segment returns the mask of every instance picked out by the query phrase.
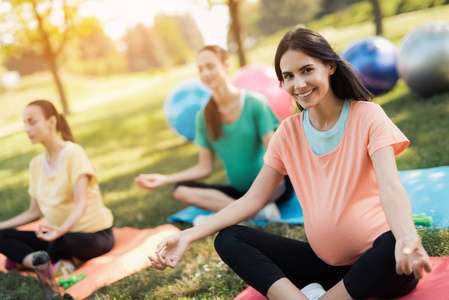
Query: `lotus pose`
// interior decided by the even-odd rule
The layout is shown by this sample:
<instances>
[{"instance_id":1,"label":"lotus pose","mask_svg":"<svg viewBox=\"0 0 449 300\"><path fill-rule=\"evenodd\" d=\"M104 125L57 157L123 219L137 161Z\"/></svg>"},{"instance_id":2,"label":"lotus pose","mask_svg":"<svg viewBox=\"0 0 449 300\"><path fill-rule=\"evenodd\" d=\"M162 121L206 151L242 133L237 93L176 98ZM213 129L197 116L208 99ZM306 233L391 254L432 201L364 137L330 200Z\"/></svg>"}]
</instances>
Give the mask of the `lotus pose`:
<instances>
[{"instance_id":1,"label":"lotus pose","mask_svg":"<svg viewBox=\"0 0 449 300\"><path fill-rule=\"evenodd\" d=\"M135 178L136 184L142 188L152 190L167 184L175 183L174 198L180 202L214 212L218 211L242 196L247 192L263 165L263 156L271 138L279 122L269 107L264 95L239 89L232 85L229 75L229 62L227 52L219 46L206 46L199 51L197 58L197 65L200 78L205 85L212 90L212 97L204 109L199 111L196 117L196 132L194 142L200 147L198 164L188 169L171 175L153 174L142 174ZM195 181L211 176L213 170L214 156L217 152L224 165L228 181L227 185L209 184ZM278 188L272 194L268 203L281 202L291 197L293 193L291 186L287 178L278 184ZM279 217L277 207L271 205L265 209L268 217Z\"/></svg>"},{"instance_id":2,"label":"lotus pose","mask_svg":"<svg viewBox=\"0 0 449 300\"><path fill-rule=\"evenodd\" d=\"M221 257L243 280L270 299L366 299L372 297L392 298L407 294L415 288L424 271L431 272L430 262L413 224L410 200L399 178L395 158L410 142L387 116L379 105L370 102L371 96L349 67L333 50L322 36L311 30L300 28L285 35L278 46L275 58L275 68L279 81L294 99L302 112L283 121L273 137L264 158L265 164L248 192L244 196L201 224L171 236L162 241L150 259L154 268L162 270L168 266L175 267L191 243L219 231L215 241L215 248ZM303 210L308 243L285 238L251 228L235 225L262 209L270 193L288 173Z\"/></svg>"},{"instance_id":3,"label":"lotus pose","mask_svg":"<svg viewBox=\"0 0 449 300\"><path fill-rule=\"evenodd\" d=\"M33 144L39 143L44 146L45 152L37 156L31 161L30 170L29 193L31 197L30 206L28 210L15 217L0 223L0 252L7 257L6 264L6 269L13 269L32 268L32 255L39 250L46 250L54 266L56 275L65 275L74 270L74 265L109 252L115 243L112 231L113 216L110 210L103 204L96 176L89 160L83 148L75 142L68 124L64 116L58 113L51 102L44 100L37 100L28 104L23 113L23 119L25 126L25 130ZM48 225L41 225L37 231L18 231L13 228L37 220L43 216Z\"/></svg>"}]
</instances>

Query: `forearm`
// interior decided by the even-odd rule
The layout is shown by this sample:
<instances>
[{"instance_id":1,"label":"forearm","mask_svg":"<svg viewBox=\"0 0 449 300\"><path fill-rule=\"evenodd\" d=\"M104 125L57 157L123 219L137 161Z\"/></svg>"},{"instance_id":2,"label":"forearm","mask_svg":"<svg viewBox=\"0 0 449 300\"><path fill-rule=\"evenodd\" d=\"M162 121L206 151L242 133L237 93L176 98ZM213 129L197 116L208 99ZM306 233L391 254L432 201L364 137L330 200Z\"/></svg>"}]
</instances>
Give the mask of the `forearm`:
<instances>
[{"instance_id":1,"label":"forearm","mask_svg":"<svg viewBox=\"0 0 449 300\"><path fill-rule=\"evenodd\" d=\"M0 230L15 228L22 225L29 223L36 220L40 218L41 216L40 212L32 211L33 210L28 210L10 219L0 223Z\"/></svg>"},{"instance_id":2,"label":"forearm","mask_svg":"<svg viewBox=\"0 0 449 300\"><path fill-rule=\"evenodd\" d=\"M72 211L67 218L59 228L64 234L70 231L70 230L81 218L84 214L86 210L87 206L83 204L81 205L75 205L74 209ZM82 201L82 203L87 203L87 199L86 201Z\"/></svg>"},{"instance_id":3,"label":"forearm","mask_svg":"<svg viewBox=\"0 0 449 300\"><path fill-rule=\"evenodd\" d=\"M408 235L412 234L417 235L412 217L412 210L409 198L405 190L402 185L398 185L392 189L384 192L380 194L381 201L386 217L388 223L396 239L397 240Z\"/></svg>"},{"instance_id":4,"label":"forearm","mask_svg":"<svg viewBox=\"0 0 449 300\"><path fill-rule=\"evenodd\" d=\"M180 172L168 175L167 175L166 179L168 184L181 182L184 181L188 181L199 180L207 177L211 175L212 171L208 168L198 165L195 166Z\"/></svg>"},{"instance_id":5,"label":"forearm","mask_svg":"<svg viewBox=\"0 0 449 300\"><path fill-rule=\"evenodd\" d=\"M218 232L223 229L242 222L257 214L267 200L264 199L257 200L248 195L246 195L235 201L216 213L213 218L210 218L198 225L188 229L183 232L190 244L196 241Z\"/></svg>"},{"instance_id":6,"label":"forearm","mask_svg":"<svg viewBox=\"0 0 449 300\"><path fill-rule=\"evenodd\" d=\"M417 235L412 217L412 212L410 200L403 186L398 173L395 160L393 148L391 145L380 149L372 155L372 160L374 169L378 183L380 200L386 216L387 221L396 239L397 240L411 234Z\"/></svg>"}]
</instances>

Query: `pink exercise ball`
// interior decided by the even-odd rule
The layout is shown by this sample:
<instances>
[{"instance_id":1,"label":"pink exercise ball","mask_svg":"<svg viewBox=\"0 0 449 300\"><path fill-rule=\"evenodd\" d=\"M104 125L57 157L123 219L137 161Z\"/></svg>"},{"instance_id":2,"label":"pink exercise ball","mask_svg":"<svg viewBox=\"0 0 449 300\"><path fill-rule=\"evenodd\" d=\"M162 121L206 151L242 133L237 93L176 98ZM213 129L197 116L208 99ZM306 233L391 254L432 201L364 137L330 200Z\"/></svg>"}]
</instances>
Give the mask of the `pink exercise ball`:
<instances>
[{"instance_id":1,"label":"pink exercise ball","mask_svg":"<svg viewBox=\"0 0 449 300\"><path fill-rule=\"evenodd\" d=\"M276 76L274 68L268 65L262 64L252 64L241 67L231 78L232 82L236 87L261 93L267 98L269 105L273 112L279 120L283 120L293 114L295 109L290 96L283 88L279 87L279 82Z\"/></svg>"}]
</instances>

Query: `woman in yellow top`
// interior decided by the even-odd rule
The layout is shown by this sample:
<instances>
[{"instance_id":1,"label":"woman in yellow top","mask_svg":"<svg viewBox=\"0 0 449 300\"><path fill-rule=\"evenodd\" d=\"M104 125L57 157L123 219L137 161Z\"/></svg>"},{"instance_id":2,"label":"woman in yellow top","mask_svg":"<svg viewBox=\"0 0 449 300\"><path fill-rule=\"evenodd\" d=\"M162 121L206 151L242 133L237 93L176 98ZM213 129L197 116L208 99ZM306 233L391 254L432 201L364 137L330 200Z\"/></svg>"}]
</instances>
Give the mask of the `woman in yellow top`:
<instances>
[{"instance_id":1,"label":"woman in yellow top","mask_svg":"<svg viewBox=\"0 0 449 300\"><path fill-rule=\"evenodd\" d=\"M25 130L33 144L40 143L44 146L45 152L35 157L30 164L30 176L29 193L31 197L30 208L17 216L0 223L0 253L4 254L7 258L5 265L6 269L32 268L32 256L35 251L42 250L47 251L54 266L56 275L65 275L74 269L73 263L79 263L104 254L111 250L114 244L114 239L112 231L113 216L110 210L104 206L95 174L88 158L82 147L76 144L69 127L63 115L59 114L52 103L46 100L37 100L28 104L23 113L23 118ZM16 231L16 227L37 220L43 216L48 225L41 225L37 231Z\"/></svg>"}]
</instances>

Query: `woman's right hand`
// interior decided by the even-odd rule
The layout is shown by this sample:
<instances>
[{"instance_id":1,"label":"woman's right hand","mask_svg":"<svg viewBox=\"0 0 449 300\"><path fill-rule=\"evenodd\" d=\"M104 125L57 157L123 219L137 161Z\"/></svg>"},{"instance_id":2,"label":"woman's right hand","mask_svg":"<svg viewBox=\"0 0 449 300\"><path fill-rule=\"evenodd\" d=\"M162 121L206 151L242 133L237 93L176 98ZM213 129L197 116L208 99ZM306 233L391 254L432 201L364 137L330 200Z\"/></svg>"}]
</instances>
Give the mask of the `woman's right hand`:
<instances>
[{"instance_id":1,"label":"woman's right hand","mask_svg":"<svg viewBox=\"0 0 449 300\"><path fill-rule=\"evenodd\" d=\"M190 244L189 240L185 236L185 232L179 232L166 238L159 244L155 251L155 256L148 256L149 260L151 261L152 267L158 270L164 270L168 267L173 268L177 265L187 250Z\"/></svg>"},{"instance_id":2,"label":"woman's right hand","mask_svg":"<svg viewBox=\"0 0 449 300\"><path fill-rule=\"evenodd\" d=\"M135 183L141 188L146 189L151 191L162 186L167 184L167 177L166 175L156 174L141 174L134 179Z\"/></svg>"}]
</instances>

